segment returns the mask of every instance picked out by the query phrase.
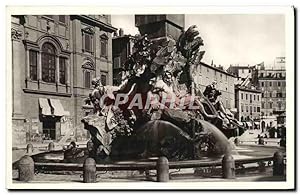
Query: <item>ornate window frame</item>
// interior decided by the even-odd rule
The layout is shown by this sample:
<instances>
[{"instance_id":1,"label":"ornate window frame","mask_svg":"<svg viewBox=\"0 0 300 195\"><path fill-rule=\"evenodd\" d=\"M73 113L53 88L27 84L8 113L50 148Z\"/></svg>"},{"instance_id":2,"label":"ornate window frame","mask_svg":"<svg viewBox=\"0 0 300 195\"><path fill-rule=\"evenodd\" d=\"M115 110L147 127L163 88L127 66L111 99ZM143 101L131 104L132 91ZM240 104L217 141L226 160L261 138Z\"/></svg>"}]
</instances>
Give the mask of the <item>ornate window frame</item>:
<instances>
[{"instance_id":1,"label":"ornate window frame","mask_svg":"<svg viewBox=\"0 0 300 195\"><path fill-rule=\"evenodd\" d=\"M103 57L107 59L108 57L108 42L109 38L104 32L101 36L100 34L100 57ZM101 53L103 52L102 47L103 42L105 45L105 54Z\"/></svg>"},{"instance_id":2,"label":"ornate window frame","mask_svg":"<svg viewBox=\"0 0 300 195\"><path fill-rule=\"evenodd\" d=\"M96 70L96 65L95 67L94 60L92 58L88 57L87 56L84 60L83 64L82 64L83 80L83 88L90 89L91 87L91 78L93 78L95 74ZM87 80L86 82L87 77L86 79L86 74L88 71L90 75L89 82L89 88L87 88L86 84Z\"/></svg>"},{"instance_id":3,"label":"ornate window frame","mask_svg":"<svg viewBox=\"0 0 300 195\"><path fill-rule=\"evenodd\" d=\"M50 83L48 84L65 85L70 86L70 63L69 65L70 56L71 52L63 49L63 47L59 40L55 37L51 35L44 35L40 37L39 37L36 42L31 41L27 40L23 40L23 43L25 47L26 57L26 83L29 82L47 83L49 82L42 81L42 47L45 43L49 43L53 45L55 49L56 70L55 75L55 83ZM35 81L30 79L30 70L29 51L31 50L37 52L37 81ZM59 58L65 58L66 60L66 65L65 80L66 80L65 84L61 84L59 81Z\"/></svg>"},{"instance_id":4,"label":"ornate window frame","mask_svg":"<svg viewBox=\"0 0 300 195\"><path fill-rule=\"evenodd\" d=\"M93 27L88 27L90 26L83 28L81 29L82 37L82 50L83 52L87 52L93 54L94 54L94 48L95 50L94 44L95 46L94 41L94 36L95 32ZM90 45L91 49L90 49L91 51L86 50L85 45L86 47L85 43L86 45L85 40L85 35L87 35L91 36L91 40Z\"/></svg>"}]
</instances>

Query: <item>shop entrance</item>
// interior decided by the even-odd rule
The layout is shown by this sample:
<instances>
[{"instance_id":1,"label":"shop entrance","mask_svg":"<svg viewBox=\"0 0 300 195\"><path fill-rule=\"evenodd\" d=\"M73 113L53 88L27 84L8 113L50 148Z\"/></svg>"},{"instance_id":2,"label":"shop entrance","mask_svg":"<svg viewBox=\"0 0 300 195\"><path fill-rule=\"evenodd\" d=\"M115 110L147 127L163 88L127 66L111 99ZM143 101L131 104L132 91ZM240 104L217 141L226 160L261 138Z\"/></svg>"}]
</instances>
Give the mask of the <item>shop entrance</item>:
<instances>
[{"instance_id":1,"label":"shop entrance","mask_svg":"<svg viewBox=\"0 0 300 195\"><path fill-rule=\"evenodd\" d=\"M54 118L52 117L46 117L43 121L43 128L44 140L55 140L56 138L56 122Z\"/></svg>"}]
</instances>

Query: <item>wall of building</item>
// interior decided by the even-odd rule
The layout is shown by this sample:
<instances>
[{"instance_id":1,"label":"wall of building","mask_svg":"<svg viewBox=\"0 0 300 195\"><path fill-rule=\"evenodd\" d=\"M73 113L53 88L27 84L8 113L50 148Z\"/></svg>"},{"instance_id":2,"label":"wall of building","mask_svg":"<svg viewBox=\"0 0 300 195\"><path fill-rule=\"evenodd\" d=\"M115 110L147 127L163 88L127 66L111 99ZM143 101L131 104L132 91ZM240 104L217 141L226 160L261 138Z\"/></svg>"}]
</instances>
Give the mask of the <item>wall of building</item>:
<instances>
[{"instance_id":1,"label":"wall of building","mask_svg":"<svg viewBox=\"0 0 300 195\"><path fill-rule=\"evenodd\" d=\"M260 87L262 91L262 114L261 121L263 130L267 129L269 127L276 127L277 125L277 117L280 113L285 112L286 108L286 73L284 69L266 69L264 70L259 70L258 73L258 82Z\"/></svg>"},{"instance_id":2,"label":"wall of building","mask_svg":"<svg viewBox=\"0 0 300 195\"><path fill-rule=\"evenodd\" d=\"M236 105L238 112L238 120L241 121L260 121L261 105L261 95L260 91L255 92L255 91L244 89L237 88L236 91L236 100L237 104Z\"/></svg>"},{"instance_id":3,"label":"wall of building","mask_svg":"<svg viewBox=\"0 0 300 195\"><path fill-rule=\"evenodd\" d=\"M221 91L222 95L220 96L220 100L223 102L224 106L228 109L234 108L235 97L234 92L234 86L235 76L231 75L224 71L220 70L216 68L203 63L199 64L193 74L194 74L194 78L195 82L200 88L202 92L204 91L206 86L211 84L213 81L217 81L217 89Z\"/></svg>"},{"instance_id":4,"label":"wall of building","mask_svg":"<svg viewBox=\"0 0 300 195\"><path fill-rule=\"evenodd\" d=\"M286 108L286 87L285 74L285 70L260 70L258 74L259 74L259 85L261 89L263 94L262 101L262 112L263 116L272 116L274 111L284 111Z\"/></svg>"},{"instance_id":5,"label":"wall of building","mask_svg":"<svg viewBox=\"0 0 300 195\"><path fill-rule=\"evenodd\" d=\"M99 76L103 74L107 75L107 84L112 84L112 33L115 29L110 26L110 16L96 16L86 17L81 20L81 16L73 17L65 16L65 22L59 22L59 16L12 16L12 26L13 84L13 145L22 144L32 140L35 134L43 134L43 121L48 120L47 118L55 120L56 139L59 139L62 135L66 134L67 129L72 129L77 127L73 134L78 140L88 138L87 131L83 129L81 122L81 118L86 115L87 111L83 110L82 106L91 89L84 87L84 82L83 65L92 64L94 73L91 77ZM55 46L56 56L56 64L57 66L59 56L66 58L66 84L59 83L58 77L59 73L56 67L56 83L48 83L41 80L41 51L42 45L47 42ZM62 117L54 116L42 116L39 102L39 98L52 99L59 100L62 105L63 109L69 113ZM82 29L87 27L87 25L94 29L93 46L94 51L92 54L82 51L83 45ZM29 70L29 50L33 50L37 52L38 70L37 69L38 81L31 80ZM107 57L100 56L100 39L104 34L107 39ZM106 26L103 29L98 26L97 21L103 22Z\"/></svg>"}]
</instances>

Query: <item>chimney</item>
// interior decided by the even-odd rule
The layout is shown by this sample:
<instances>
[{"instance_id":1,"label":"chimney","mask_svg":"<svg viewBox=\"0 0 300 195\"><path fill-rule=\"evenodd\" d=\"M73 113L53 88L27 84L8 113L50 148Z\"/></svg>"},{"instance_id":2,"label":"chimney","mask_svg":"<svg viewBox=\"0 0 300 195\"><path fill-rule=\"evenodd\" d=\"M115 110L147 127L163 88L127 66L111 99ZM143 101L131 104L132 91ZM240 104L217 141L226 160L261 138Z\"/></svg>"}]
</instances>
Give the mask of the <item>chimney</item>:
<instances>
[{"instance_id":1,"label":"chimney","mask_svg":"<svg viewBox=\"0 0 300 195\"><path fill-rule=\"evenodd\" d=\"M124 36L124 31L121 27L119 30L119 36L122 36L120 37Z\"/></svg>"}]
</instances>

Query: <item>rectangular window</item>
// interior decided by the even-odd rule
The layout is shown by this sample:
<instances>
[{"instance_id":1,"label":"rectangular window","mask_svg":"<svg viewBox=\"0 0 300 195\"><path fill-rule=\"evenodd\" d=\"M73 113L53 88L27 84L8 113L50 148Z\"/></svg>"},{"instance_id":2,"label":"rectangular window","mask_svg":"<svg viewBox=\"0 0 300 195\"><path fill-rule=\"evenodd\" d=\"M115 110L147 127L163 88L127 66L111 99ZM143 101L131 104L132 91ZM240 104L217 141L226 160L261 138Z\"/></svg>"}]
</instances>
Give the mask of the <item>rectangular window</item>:
<instances>
[{"instance_id":1,"label":"rectangular window","mask_svg":"<svg viewBox=\"0 0 300 195\"><path fill-rule=\"evenodd\" d=\"M241 104L241 112L244 112L244 106L245 105Z\"/></svg>"},{"instance_id":2,"label":"rectangular window","mask_svg":"<svg viewBox=\"0 0 300 195\"><path fill-rule=\"evenodd\" d=\"M250 97L250 101L252 101L252 94L250 94L249 97Z\"/></svg>"},{"instance_id":3,"label":"rectangular window","mask_svg":"<svg viewBox=\"0 0 300 195\"><path fill-rule=\"evenodd\" d=\"M84 81L85 79L85 88L90 88L91 81L90 78L90 72L89 71L85 71L84 76L85 76Z\"/></svg>"},{"instance_id":4,"label":"rectangular window","mask_svg":"<svg viewBox=\"0 0 300 195\"><path fill-rule=\"evenodd\" d=\"M272 102L269 102L269 108L272 109Z\"/></svg>"},{"instance_id":5,"label":"rectangular window","mask_svg":"<svg viewBox=\"0 0 300 195\"><path fill-rule=\"evenodd\" d=\"M66 21L66 16L64 15L59 15L59 22L64 23L65 25Z\"/></svg>"},{"instance_id":6,"label":"rectangular window","mask_svg":"<svg viewBox=\"0 0 300 195\"><path fill-rule=\"evenodd\" d=\"M61 84L66 84L66 59L61 57L59 59L59 80Z\"/></svg>"},{"instance_id":7,"label":"rectangular window","mask_svg":"<svg viewBox=\"0 0 300 195\"><path fill-rule=\"evenodd\" d=\"M283 96L281 92L278 92L277 95L278 98L282 98Z\"/></svg>"},{"instance_id":8,"label":"rectangular window","mask_svg":"<svg viewBox=\"0 0 300 195\"><path fill-rule=\"evenodd\" d=\"M281 85L281 82L278 82L278 87L282 86Z\"/></svg>"},{"instance_id":9,"label":"rectangular window","mask_svg":"<svg viewBox=\"0 0 300 195\"><path fill-rule=\"evenodd\" d=\"M252 106L250 106L250 114L252 114Z\"/></svg>"},{"instance_id":10,"label":"rectangular window","mask_svg":"<svg viewBox=\"0 0 300 195\"><path fill-rule=\"evenodd\" d=\"M272 81L270 81L269 84L270 87L272 87Z\"/></svg>"},{"instance_id":11,"label":"rectangular window","mask_svg":"<svg viewBox=\"0 0 300 195\"><path fill-rule=\"evenodd\" d=\"M248 94L246 94L246 101L248 98Z\"/></svg>"},{"instance_id":12,"label":"rectangular window","mask_svg":"<svg viewBox=\"0 0 300 195\"><path fill-rule=\"evenodd\" d=\"M257 99L259 102L259 95L257 95Z\"/></svg>"},{"instance_id":13,"label":"rectangular window","mask_svg":"<svg viewBox=\"0 0 300 195\"><path fill-rule=\"evenodd\" d=\"M29 69L30 73L30 79L36 81L37 81L37 52L32 50L29 51L29 55L30 71Z\"/></svg>"},{"instance_id":14,"label":"rectangular window","mask_svg":"<svg viewBox=\"0 0 300 195\"><path fill-rule=\"evenodd\" d=\"M264 98L264 93L262 93L262 98Z\"/></svg>"},{"instance_id":15,"label":"rectangular window","mask_svg":"<svg viewBox=\"0 0 300 195\"><path fill-rule=\"evenodd\" d=\"M263 77L265 75L262 73L260 73L260 77Z\"/></svg>"},{"instance_id":16,"label":"rectangular window","mask_svg":"<svg viewBox=\"0 0 300 195\"><path fill-rule=\"evenodd\" d=\"M257 112L260 112L260 107L257 107Z\"/></svg>"},{"instance_id":17,"label":"rectangular window","mask_svg":"<svg viewBox=\"0 0 300 195\"><path fill-rule=\"evenodd\" d=\"M84 50L88 52L92 52L92 35L87 33L84 33Z\"/></svg>"},{"instance_id":18,"label":"rectangular window","mask_svg":"<svg viewBox=\"0 0 300 195\"><path fill-rule=\"evenodd\" d=\"M263 101L262 103L261 106L262 104L262 109L266 108L265 107L265 103Z\"/></svg>"},{"instance_id":19,"label":"rectangular window","mask_svg":"<svg viewBox=\"0 0 300 195\"><path fill-rule=\"evenodd\" d=\"M264 87L264 82L261 82L261 86Z\"/></svg>"},{"instance_id":20,"label":"rectangular window","mask_svg":"<svg viewBox=\"0 0 300 195\"><path fill-rule=\"evenodd\" d=\"M253 108L253 112L256 112L256 107L254 106Z\"/></svg>"},{"instance_id":21,"label":"rectangular window","mask_svg":"<svg viewBox=\"0 0 300 195\"><path fill-rule=\"evenodd\" d=\"M107 47L107 40L105 39L101 39L101 56L107 58L108 54Z\"/></svg>"},{"instance_id":22,"label":"rectangular window","mask_svg":"<svg viewBox=\"0 0 300 195\"><path fill-rule=\"evenodd\" d=\"M246 112L248 112L248 106L246 104Z\"/></svg>"},{"instance_id":23,"label":"rectangular window","mask_svg":"<svg viewBox=\"0 0 300 195\"><path fill-rule=\"evenodd\" d=\"M243 93L241 93L241 99L243 99Z\"/></svg>"},{"instance_id":24,"label":"rectangular window","mask_svg":"<svg viewBox=\"0 0 300 195\"><path fill-rule=\"evenodd\" d=\"M256 95L253 95L254 101L256 100Z\"/></svg>"}]
</instances>

